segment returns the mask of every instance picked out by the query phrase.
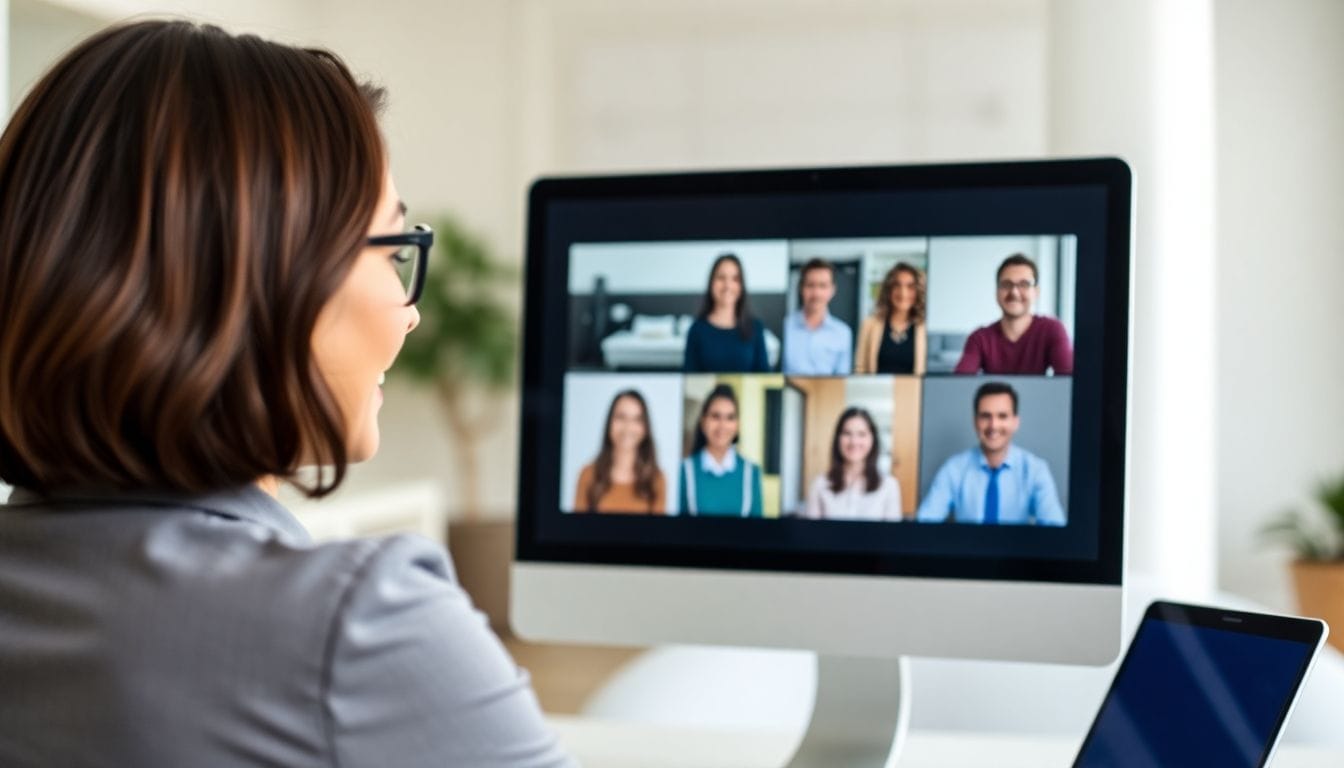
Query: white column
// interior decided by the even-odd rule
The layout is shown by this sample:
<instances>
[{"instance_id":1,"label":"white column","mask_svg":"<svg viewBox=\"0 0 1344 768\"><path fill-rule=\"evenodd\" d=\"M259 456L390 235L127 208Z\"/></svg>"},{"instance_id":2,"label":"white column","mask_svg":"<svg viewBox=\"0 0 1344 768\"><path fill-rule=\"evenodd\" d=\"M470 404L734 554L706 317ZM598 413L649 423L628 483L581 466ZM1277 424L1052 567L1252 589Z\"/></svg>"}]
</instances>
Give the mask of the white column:
<instances>
[{"instance_id":1,"label":"white column","mask_svg":"<svg viewBox=\"0 0 1344 768\"><path fill-rule=\"evenodd\" d=\"M1211 0L1052 0L1050 22L1050 150L1053 155L1118 154L1135 170L1137 195L1132 319L1128 568L1131 574L1156 577L1163 595L1198 598L1213 588L1216 573L1215 456L1216 337L1215 332L1212 16Z\"/></svg>"}]
</instances>

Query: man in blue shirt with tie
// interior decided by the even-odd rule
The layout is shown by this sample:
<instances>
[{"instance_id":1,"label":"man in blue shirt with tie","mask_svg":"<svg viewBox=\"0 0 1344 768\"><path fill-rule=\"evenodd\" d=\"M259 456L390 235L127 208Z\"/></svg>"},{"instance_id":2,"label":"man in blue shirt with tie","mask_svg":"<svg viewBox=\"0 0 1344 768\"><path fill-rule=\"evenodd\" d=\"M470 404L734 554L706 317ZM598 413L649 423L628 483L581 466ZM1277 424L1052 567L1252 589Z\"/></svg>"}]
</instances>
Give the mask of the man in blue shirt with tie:
<instances>
[{"instance_id":1,"label":"man in blue shirt with tie","mask_svg":"<svg viewBox=\"0 0 1344 768\"><path fill-rule=\"evenodd\" d=\"M1010 385L1002 382L986 382L976 391L974 402L974 419L979 445L949 458L938 471L917 512L919 522L942 522L950 519L962 523L993 524L1028 524L1062 526L1067 522L1048 464L1041 458L1011 443L1019 426L1018 395Z\"/></svg>"},{"instance_id":2,"label":"man in blue shirt with tie","mask_svg":"<svg viewBox=\"0 0 1344 768\"><path fill-rule=\"evenodd\" d=\"M782 363L782 370L784 374L827 376L847 376L853 371L853 333L849 325L831 315L828 306L836 291L833 264L818 258L808 261L802 268L799 275L799 300L800 308L785 318Z\"/></svg>"}]
</instances>

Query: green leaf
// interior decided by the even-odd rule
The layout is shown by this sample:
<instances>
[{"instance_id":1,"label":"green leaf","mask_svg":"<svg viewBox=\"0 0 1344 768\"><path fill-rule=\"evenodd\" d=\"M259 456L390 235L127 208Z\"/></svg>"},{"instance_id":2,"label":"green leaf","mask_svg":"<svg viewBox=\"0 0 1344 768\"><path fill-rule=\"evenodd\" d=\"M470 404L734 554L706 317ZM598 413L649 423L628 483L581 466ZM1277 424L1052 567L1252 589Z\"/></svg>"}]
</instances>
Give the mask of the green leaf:
<instances>
[{"instance_id":1,"label":"green leaf","mask_svg":"<svg viewBox=\"0 0 1344 768\"><path fill-rule=\"evenodd\" d=\"M1333 479L1322 481L1317 488L1316 499L1332 519L1337 530L1344 532L1344 473Z\"/></svg>"},{"instance_id":2,"label":"green leaf","mask_svg":"<svg viewBox=\"0 0 1344 768\"><path fill-rule=\"evenodd\" d=\"M1260 527L1260 534L1267 539L1287 544L1294 550L1299 558L1310 560L1326 560L1339 558L1341 551L1341 535L1332 527L1323 525L1317 520L1313 520L1298 510L1287 510Z\"/></svg>"}]
</instances>

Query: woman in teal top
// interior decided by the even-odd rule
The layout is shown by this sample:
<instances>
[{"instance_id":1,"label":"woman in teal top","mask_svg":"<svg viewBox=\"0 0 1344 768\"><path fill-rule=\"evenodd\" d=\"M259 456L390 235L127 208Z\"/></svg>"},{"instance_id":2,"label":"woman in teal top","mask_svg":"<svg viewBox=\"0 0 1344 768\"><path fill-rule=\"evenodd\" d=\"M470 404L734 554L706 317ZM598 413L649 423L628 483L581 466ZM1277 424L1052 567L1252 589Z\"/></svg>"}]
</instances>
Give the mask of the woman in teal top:
<instances>
[{"instance_id":1,"label":"woman in teal top","mask_svg":"<svg viewBox=\"0 0 1344 768\"><path fill-rule=\"evenodd\" d=\"M713 389L702 405L692 452L682 463L679 508L689 515L762 517L761 469L758 465L738 455L734 446L738 439L738 406L734 390L728 384L720 384Z\"/></svg>"}]
</instances>

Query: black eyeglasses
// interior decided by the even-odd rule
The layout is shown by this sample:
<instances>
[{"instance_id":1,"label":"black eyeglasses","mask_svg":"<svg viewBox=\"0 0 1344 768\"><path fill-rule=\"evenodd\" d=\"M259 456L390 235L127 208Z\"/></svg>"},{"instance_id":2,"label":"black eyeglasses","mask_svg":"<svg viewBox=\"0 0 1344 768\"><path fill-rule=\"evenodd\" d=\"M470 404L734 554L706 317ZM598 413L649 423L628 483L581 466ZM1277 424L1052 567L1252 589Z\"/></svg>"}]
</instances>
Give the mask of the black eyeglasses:
<instances>
[{"instance_id":1,"label":"black eyeglasses","mask_svg":"<svg viewBox=\"0 0 1344 768\"><path fill-rule=\"evenodd\" d=\"M1024 293L1037 285L1034 280L1022 280L1016 281L1002 280L997 283L999 291L1005 293L1009 293L1016 288L1019 292Z\"/></svg>"},{"instance_id":2,"label":"black eyeglasses","mask_svg":"<svg viewBox=\"0 0 1344 768\"><path fill-rule=\"evenodd\" d=\"M393 263L406 291L408 306L416 303L420 297L424 287L428 256L434 238L432 229L426 224L416 224L412 230L397 234L368 237L367 245L381 247L398 246L398 250L392 255Z\"/></svg>"}]
</instances>

